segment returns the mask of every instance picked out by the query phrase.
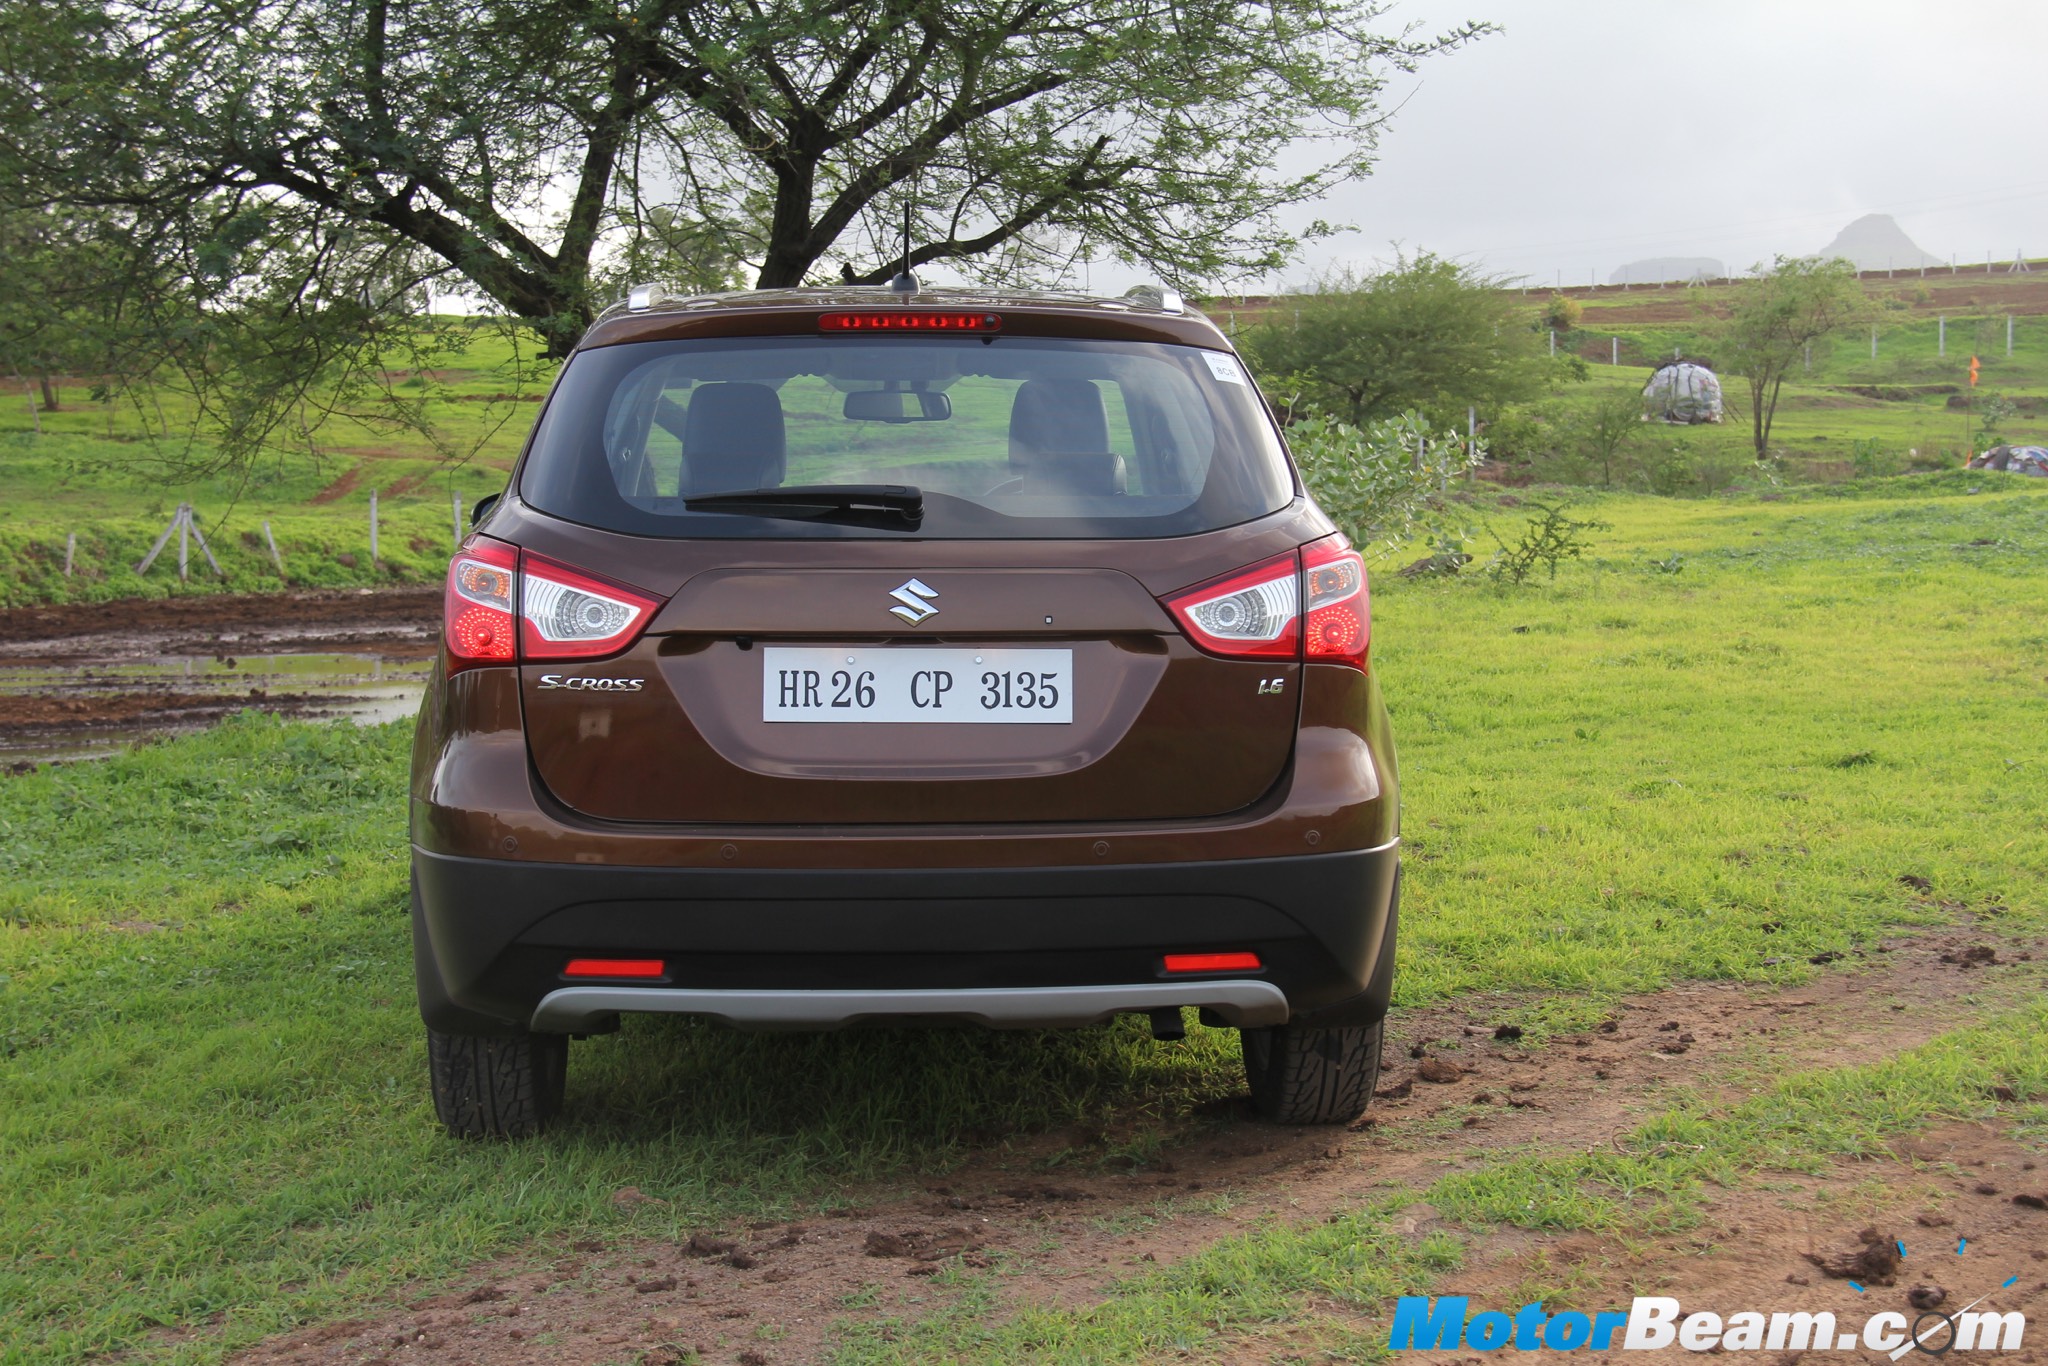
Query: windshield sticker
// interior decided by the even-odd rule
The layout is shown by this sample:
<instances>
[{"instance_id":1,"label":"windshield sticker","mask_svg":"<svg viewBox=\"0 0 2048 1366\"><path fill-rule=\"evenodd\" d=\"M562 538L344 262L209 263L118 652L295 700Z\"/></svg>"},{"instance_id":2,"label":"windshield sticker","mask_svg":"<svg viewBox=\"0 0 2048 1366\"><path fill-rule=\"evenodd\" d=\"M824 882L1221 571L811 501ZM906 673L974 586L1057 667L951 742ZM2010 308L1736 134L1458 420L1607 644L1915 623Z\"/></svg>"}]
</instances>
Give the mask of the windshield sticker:
<instances>
[{"instance_id":1,"label":"windshield sticker","mask_svg":"<svg viewBox=\"0 0 2048 1366\"><path fill-rule=\"evenodd\" d=\"M1226 354L1204 350L1202 354L1214 378L1218 381L1243 385L1247 382L1244 373L1235 358Z\"/></svg>"}]
</instances>

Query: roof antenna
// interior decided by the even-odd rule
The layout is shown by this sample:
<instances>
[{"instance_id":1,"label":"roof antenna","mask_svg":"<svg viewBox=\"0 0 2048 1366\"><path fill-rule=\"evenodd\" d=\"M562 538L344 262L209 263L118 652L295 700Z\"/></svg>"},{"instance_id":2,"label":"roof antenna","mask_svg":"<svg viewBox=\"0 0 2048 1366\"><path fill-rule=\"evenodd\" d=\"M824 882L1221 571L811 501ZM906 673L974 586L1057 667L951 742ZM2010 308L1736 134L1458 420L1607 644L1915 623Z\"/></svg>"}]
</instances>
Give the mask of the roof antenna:
<instances>
[{"instance_id":1,"label":"roof antenna","mask_svg":"<svg viewBox=\"0 0 2048 1366\"><path fill-rule=\"evenodd\" d=\"M911 240L911 205L906 199L903 210L903 244L902 269L889 283L891 291L906 297L916 294L920 288L919 282L912 272L910 262Z\"/></svg>"}]
</instances>

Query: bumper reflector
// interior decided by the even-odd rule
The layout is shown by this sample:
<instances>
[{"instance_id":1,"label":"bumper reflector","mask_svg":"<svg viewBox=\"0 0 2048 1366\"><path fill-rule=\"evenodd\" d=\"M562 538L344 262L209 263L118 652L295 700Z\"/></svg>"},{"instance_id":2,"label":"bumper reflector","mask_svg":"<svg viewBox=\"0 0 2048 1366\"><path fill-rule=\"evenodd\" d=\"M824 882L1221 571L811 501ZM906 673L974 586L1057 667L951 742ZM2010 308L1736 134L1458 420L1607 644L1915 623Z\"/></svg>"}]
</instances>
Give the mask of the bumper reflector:
<instances>
[{"instance_id":1,"label":"bumper reflector","mask_svg":"<svg viewBox=\"0 0 2048 1366\"><path fill-rule=\"evenodd\" d=\"M580 958L570 960L562 972L568 978L632 979L659 978L665 975L665 960Z\"/></svg>"},{"instance_id":2,"label":"bumper reflector","mask_svg":"<svg viewBox=\"0 0 2048 1366\"><path fill-rule=\"evenodd\" d=\"M1260 971L1263 965L1258 955L1252 951L1234 952L1173 954L1164 955L1164 970L1169 974L1202 973L1225 971Z\"/></svg>"}]
</instances>

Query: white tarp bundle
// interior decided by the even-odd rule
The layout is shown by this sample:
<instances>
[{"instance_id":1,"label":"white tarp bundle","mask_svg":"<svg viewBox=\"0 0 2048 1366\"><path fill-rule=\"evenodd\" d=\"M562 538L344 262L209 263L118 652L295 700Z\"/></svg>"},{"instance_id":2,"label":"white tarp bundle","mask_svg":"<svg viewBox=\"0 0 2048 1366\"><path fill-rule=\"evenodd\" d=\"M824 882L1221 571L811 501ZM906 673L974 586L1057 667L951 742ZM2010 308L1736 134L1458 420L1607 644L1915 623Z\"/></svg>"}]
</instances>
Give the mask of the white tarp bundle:
<instances>
[{"instance_id":1,"label":"white tarp bundle","mask_svg":"<svg viewBox=\"0 0 2048 1366\"><path fill-rule=\"evenodd\" d=\"M1689 361L1673 360L1660 365L1642 390L1645 419L1677 424L1691 424L1723 421L1723 408L1721 388L1717 377L1706 367Z\"/></svg>"},{"instance_id":2,"label":"white tarp bundle","mask_svg":"<svg viewBox=\"0 0 2048 1366\"><path fill-rule=\"evenodd\" d=\"M1969 469L1986 469L2015 472L2031 476L2048 478L2048 448L2030 445L1999 445L1968 461Z\"/></svg>"}]
</instances>

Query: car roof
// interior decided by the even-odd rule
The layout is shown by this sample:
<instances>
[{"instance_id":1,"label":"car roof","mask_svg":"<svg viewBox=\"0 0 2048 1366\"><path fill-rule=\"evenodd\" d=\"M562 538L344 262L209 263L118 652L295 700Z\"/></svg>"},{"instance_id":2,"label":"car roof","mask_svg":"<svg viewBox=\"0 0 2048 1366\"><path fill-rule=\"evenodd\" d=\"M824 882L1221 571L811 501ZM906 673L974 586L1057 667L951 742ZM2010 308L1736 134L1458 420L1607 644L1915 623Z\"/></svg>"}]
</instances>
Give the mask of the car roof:
<instances>
[{"instance_id":1,"label":"car roof","mask_svg":"<svg viewBox=\"0 0 2048 1366\"><path fill-rule=\"evenodd\" d=\"M1117 299L1074 292L992 289L968 287L927 287L907 295L884 286L841 286L736 291L667 298L655 293L607 308L578 344L578 349L640 341L695 337L782 335L815 335L817 314L855 310L976 310L1001 314L1004 334L1166 342L1228 350L1228 342L1209 319L1164 290L1141 290Z\"/></svg>"}]
</instances>

